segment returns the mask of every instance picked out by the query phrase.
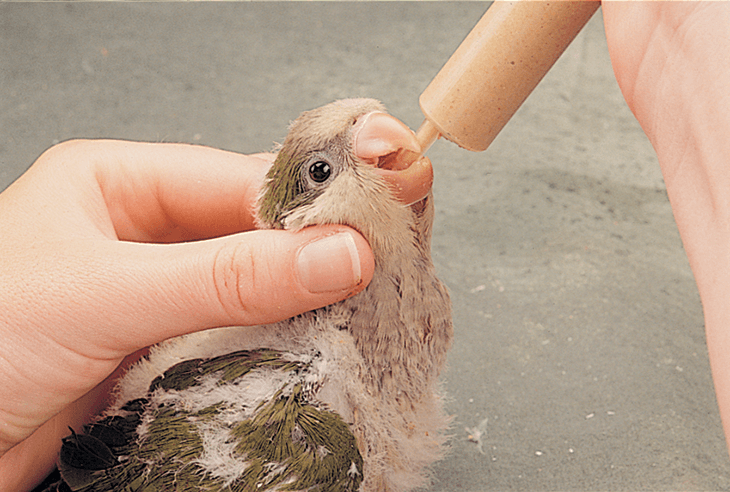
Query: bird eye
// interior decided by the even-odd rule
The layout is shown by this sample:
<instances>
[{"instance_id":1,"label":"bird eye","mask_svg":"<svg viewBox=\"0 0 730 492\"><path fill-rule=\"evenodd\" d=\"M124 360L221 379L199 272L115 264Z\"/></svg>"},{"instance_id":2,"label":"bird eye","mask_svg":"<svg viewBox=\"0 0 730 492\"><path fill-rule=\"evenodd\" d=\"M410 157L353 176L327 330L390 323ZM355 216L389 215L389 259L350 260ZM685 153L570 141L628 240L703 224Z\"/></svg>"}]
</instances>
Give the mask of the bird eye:
<instances>
[{"instance_id":1,"label":"bird eye","mask_svg":"<svg viewBox=\"0 0 730 492\"><path fill-rule=\"evenodd\" d=\"M326 181L331 175L331 166L327 162L321 161L317 161L310 165L309 170L309 174L312 180L317 183L322 183Z\"/></svg>"}]
</instances>

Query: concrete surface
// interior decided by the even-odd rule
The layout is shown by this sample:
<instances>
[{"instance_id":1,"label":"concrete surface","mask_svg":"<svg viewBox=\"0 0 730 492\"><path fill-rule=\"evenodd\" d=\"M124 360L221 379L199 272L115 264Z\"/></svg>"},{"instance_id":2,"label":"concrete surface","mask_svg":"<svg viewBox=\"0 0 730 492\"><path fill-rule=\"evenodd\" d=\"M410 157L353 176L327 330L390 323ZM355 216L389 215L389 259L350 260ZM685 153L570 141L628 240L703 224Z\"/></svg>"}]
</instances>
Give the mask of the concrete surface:
<instances>
[{"instance_id":1,"label":"concrete surface","mask_svg":"<svg viewBox=\"0 0 730 492\"><path fill-rule=\"evenodd\" d=\"M624 103L613 77L599 12L488 150L475 155L439 141L430 152L436 171L437 218L433 251L440 273L451 289L455 311L456 339L444 381L454 419L451 455L436 466L432 491L547 490L725 490L730 488L730 470L708 365L700 301L675 227L654 152ZM268 151L298 112L344 96L377 97L412 128L421 122L416 98L487 7L482 3L332 4L10 4L0 5L0 189L10 184L52 143L82 136L190 142L244 152ZM467 440L466 427L476 427L488 417L481 448Z\"/></svg>"}]
</instances>

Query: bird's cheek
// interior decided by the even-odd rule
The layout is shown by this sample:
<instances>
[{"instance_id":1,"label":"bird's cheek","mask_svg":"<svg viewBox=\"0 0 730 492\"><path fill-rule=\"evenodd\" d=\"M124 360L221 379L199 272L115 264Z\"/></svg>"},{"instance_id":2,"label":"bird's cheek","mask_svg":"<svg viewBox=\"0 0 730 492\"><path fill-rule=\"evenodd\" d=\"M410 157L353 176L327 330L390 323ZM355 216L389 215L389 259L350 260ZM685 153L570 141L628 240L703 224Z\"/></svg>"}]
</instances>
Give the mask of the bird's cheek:
<instances>
[{"instance_id":1,"label":"bird's cheek","mask_svg":"<svg viewBox=\"0 0 730 492\"><path fill-rule=\"evenodd\" d=\"M428 157L422 156L405 169L399 170L393 170L381 168L376 168L375 172L381 176L389 186L396 199L405 204L410 205L421 200L426 197L431 189L433 182L433 170L431 162Z\"/></svg>"}]
</instances>

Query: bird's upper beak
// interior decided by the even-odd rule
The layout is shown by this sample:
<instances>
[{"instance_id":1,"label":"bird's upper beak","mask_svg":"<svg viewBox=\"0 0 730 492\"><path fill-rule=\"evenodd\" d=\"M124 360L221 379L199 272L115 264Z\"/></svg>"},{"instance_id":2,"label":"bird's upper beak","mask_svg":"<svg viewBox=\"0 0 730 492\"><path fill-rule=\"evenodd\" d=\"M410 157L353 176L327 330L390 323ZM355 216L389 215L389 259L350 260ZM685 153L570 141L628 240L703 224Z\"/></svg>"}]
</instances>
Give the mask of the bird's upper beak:
<instances>
[{"instance_id":1,"label":"bird's upper beak","mask_svg":"<svg viewBox=\"0 0 730 492\"><path fill-rule=\"evenodd\" d=\"M420 155L421 148L413 132L399 120L385 113L375 111L361 116L353 126L353 152L365 164L375 166L376 170L390 186L396 198L404 204L409 205L421 200L429 193L433 182L433 170L429 159Z\"/></svg>"}]
</instances>

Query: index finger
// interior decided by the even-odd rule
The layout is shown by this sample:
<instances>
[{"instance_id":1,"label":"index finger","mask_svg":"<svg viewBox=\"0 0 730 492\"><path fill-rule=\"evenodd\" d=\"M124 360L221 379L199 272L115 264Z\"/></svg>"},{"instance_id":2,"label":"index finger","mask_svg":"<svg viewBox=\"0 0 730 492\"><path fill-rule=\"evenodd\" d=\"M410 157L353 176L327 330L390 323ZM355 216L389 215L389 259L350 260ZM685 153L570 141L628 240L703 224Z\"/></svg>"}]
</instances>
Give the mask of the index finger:
<instances>
[{"instance_id":1,"label":"index finger","mask_svg":"<svg viewBox=\"0 0 730 492\"><path fill-rule=\"evenodd\" d=\"M256 227L255 204L266 173L276 157L272 154L243 155L206 147L182 144L143 143L120 141L97 141L85 143L84 154L92 160L101 191L118 238L124 240L151 242L172 242L202 239L251 230Z\"/></svg>"}]
</instances>

